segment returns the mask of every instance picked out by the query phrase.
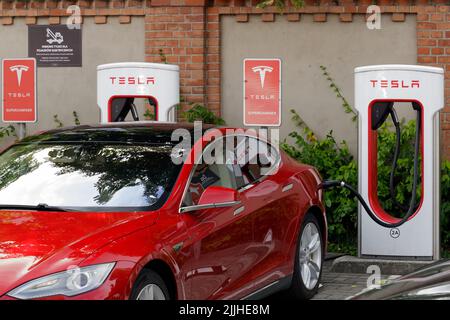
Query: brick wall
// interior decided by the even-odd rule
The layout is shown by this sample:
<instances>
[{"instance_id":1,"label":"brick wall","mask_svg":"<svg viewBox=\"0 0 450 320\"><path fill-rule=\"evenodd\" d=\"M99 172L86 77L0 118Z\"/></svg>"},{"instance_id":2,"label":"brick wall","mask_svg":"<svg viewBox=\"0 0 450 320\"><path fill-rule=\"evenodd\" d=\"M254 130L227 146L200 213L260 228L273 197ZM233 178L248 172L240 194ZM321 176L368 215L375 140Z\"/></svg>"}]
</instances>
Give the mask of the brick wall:
<instances>
[{"instance_id":1,"label":"brick wall","mask_svg":"<svg viewBox=\"0 0 450 320\"><path fill-rule=\"evenodd\" d=\"M417 14L417 44L418 64L445 67L446 106L441 116L443 145L442 152L445 158L450 159L450 0L361 0L357 1L347 0L305 0L306 6L298 9L287 4L285 15L280 15L278 9L271 7L264 9L255 8L256 0L132 0L56 1L52 0L40 1L8 1L0 0L0 24L4 26L14 24L14 17L25 17L27 25L37 23L37 18L48 19L48 24L58 24L68 14L65 9L70 5L77 4L82 8L81 12L83 17L93 16L97 24L108 23L108 16L118 16L121 23L130 23L134 16L145 16L146 54L146 62L161 62L161 53L165 56L168 62L180 65L181 93L185 102L196 102L205 104L216 113L220 113L220 15L233 15L238 23L246 23L251 15L258 15L263 22L273 23L278 19L286 19L293 23L300 22L303 14L313 15L313 21L325 24L329 15L339 15L341 23L351 23L355 14L365 14L368 4L375 3L379 4L383 14L391 16L392 21L402 23L405 19L405 14Z\"/></svg>"},{"instance_id":2,"label":"brick wall","mask_svg":"<svg viewBox=\"0 0 450 320\"><path fill-rule=\"evenodd\" d=\"M445 108L441 115L442 140L442 154L446 159L450 159L450 6L428 6L424 7L419 7L417 14L417 46L418 64L442 67L445 71Z\"/></svg>"},{"instance_id":3,"label":"brick wall","mask_svg":"<svg viewBox=\"0 0 450 320\"><path fill-rule=\"evenodd\" d=\"M186 101L191 102L206 103L205 94L206 75L205 60L207 56L206 52L205 29L206 23L205 6L162 6L160 7L151 7L146 10L145 24L146 28L146 61L151 62L161 62L161 54L164 55L167 62L179 65L180 69L180 77L181 95ZM158 1L164 4L165 1Z\"/></svg>"}]
</instances>

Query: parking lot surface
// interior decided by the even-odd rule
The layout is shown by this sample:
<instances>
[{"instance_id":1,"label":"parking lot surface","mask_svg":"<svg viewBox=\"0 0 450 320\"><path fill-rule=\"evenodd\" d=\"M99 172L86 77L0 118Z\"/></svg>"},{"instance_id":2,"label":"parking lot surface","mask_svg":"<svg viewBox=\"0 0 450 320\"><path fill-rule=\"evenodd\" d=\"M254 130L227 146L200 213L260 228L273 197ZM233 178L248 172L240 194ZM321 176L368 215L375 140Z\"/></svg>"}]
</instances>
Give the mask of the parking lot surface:
<instances>
[{"instance_id":1,"label":"parking lot surface","mask_svg":"<svg viewBox=\"0 0 450 320\"><path fill-rule=\"evenodd\" d=\"M320 287L318 292L312 300L343 300L356 294L367 288L367 281L371 274L357 273L345 273L331 272L331 268L333 260L332 259L324 261L322 278ZM398 277L395 275L381 275L381 281L385 280L389 278Z\"/></svg>"},{"instance_id":2,"label":"parking lot surface","mask_svg":"<svg viewBox=\"0 0 450 320\"><path fill-rule=\"evenodd\" d=\"M370 275L371 274L355 273L332 272L331 267L334 259L330 259L323 262L323 273L318 293L314 296L312 300L344 300L358 293L367 288L367 281ZM269 300L281 300L290 299L290 296L285 292L279 292L267 298ZM381 275L381 281L398 276L394 275Z\"/></svg>"},{"instance_id":3,"label":"parking lot surface","mask_svg":"<svg viewBox=\"0 0 450 320\"><path fill-rule=\"evenodd\" d=\"M367 281L370 274L341 273L331 272L332 259L324 262L324 266L320 288L318 292L312 300L343 300L361 291L367 287Z\"/></svg>"}]
</instances>

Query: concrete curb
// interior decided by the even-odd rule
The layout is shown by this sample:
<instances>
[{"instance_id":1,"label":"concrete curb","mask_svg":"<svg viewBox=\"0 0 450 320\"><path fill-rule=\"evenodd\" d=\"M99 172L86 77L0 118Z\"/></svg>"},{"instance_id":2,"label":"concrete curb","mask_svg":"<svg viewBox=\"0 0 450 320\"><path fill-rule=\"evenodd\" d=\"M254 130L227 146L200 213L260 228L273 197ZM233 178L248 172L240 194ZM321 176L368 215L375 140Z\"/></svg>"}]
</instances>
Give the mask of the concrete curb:
<instances>
[{"instance_id":1,"label":"concrete curb","mask_svg":"<svg viewBox=\"0 0 450 320\"><path fill-rule=\"evenodd\" d=\"M414 271L421 267L425 266L433 262L431 261L391 260L368 258L359 258L352 256L343 256L334 260L331 267L331 272L342 273L367 273L367 268L372 265L375 265L379 267L382 275L404 275Z\"/></svg>"}]
</instances>

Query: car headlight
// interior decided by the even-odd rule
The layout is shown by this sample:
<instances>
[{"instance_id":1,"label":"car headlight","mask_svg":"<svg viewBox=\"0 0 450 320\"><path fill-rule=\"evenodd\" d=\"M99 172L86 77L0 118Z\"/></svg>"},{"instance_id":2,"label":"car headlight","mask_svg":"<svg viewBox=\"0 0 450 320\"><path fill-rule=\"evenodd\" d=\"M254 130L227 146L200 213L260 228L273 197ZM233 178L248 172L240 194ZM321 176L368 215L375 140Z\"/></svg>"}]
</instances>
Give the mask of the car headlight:
<instances>
[{"instance_id":1,"label":"car headlight","mask_svg":"<svg viewBox=\"0 0 450 320\"><path fill-rule=\"evenodd\" d=\"M71 268L66 271L53 274L30 281L10 291L7 295L19 299L32 299L56 295L73 296L93 290L101 286L108 276L116 263L107 263L78 268Z\"/></svg>"}]
</instances>

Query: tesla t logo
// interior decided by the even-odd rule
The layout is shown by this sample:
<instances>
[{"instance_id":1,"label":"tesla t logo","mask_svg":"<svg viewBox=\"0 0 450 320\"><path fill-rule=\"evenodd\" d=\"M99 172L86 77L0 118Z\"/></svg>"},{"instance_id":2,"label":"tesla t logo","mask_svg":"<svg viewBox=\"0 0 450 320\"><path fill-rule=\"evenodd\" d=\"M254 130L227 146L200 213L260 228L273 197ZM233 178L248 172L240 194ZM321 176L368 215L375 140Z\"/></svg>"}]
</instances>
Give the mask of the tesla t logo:
<instances>
[{"instance_id":1,"label":"tesla t logo","mask_svg":"<svg viewBox=\"0 0 450 320\"><path fill-rule=\"evenodd\" d=\"M36 79L36 60L33 58L25 58L23 59L3 59L1 62L2 75L1 76L3 80L1 85L2 97L2 120L5 122L36 122L37 118Z\"/></svg>"},{"instance_id":2,"label":"tesla t logo","mask_svg":"<svg viewBox=\"0 0 450 320\"><path fill-rule=\"evenodd\" d=\"M264 88L264 84L265 80L266 72L270 72L269 73L273 71L273 68L268 66L257 66L252 68L252 71L256 73L259 73L260 80L261 86L261 88Z\"/></svg>"},{"instance_id":3,"label":"tesla t logo","mask_svg":"<svg viewBox=\"0 0 450 320\"><path fill-rule=\"evenodd\" d=\"M155 84L155 79L154 77L136 76L138 77L130 76L127 77L123 76L117 77L111 76L110 78L112 86L113 85L144 85Z\"/></svg>"},{"instance_id":4,"label":"tesla t logo","mask_svg":"<svg viewBox=\"0 0 450 320\"><path fill-rule=\"evenodd\" d=\"M19 87L21 84L22 72L27 71L28 71L29 67L28 66L20 65L14 65L9 68L11 72L16 72L17 79L18 85Z\"/></svg>"},{"instance_id":5,"label":"tesla t logo","mask_svg":"<svg viewBox=\"0 0 450 320\"><path fill-rule=\"evenodd\" d=\"M243 64L243 75L244 95L243 99L244 111L244 124L247 126L280 126L281 122L281 59L244 59Z\"/></svg>"},{"instance_id":6,"label":"tesla t logo","mask_svg":"<svg viewBox=\"0 0 450 320\"><path fill-rule=\"evenodd\" d=\"M369 80L372 88L377 88L375 87L384 88L390 88L394 89L401 88L405 89L410 88L420 88L420 81L418 80L413 80L409 81L403 80Z\"/></svg>"}]
</instances>

